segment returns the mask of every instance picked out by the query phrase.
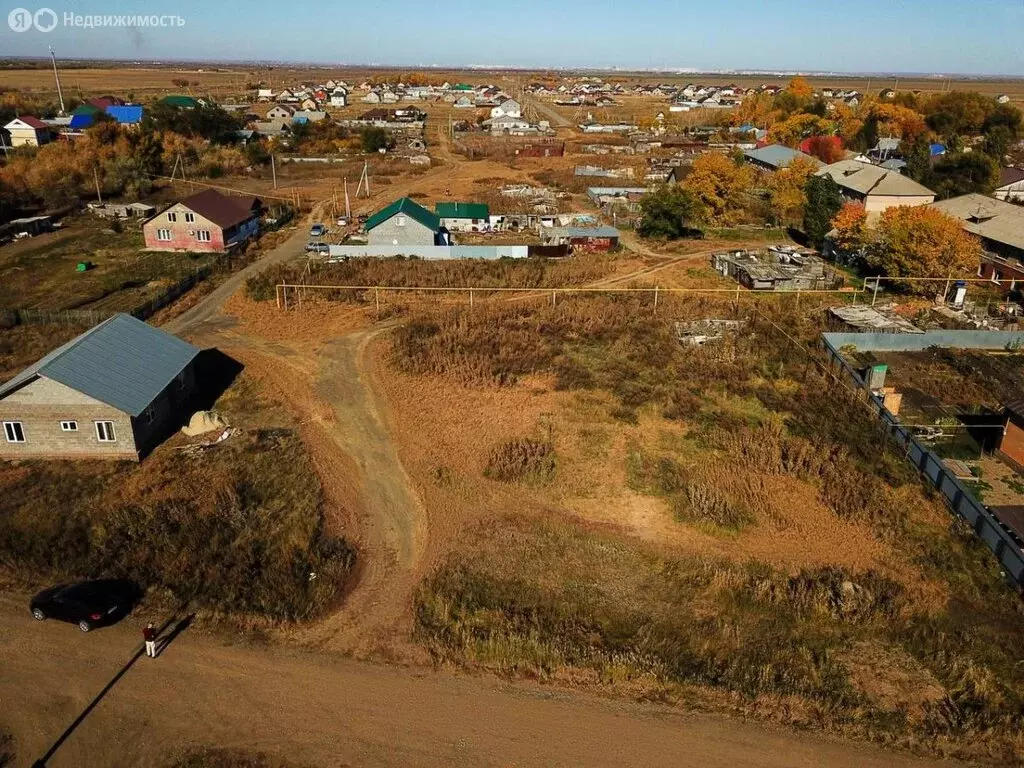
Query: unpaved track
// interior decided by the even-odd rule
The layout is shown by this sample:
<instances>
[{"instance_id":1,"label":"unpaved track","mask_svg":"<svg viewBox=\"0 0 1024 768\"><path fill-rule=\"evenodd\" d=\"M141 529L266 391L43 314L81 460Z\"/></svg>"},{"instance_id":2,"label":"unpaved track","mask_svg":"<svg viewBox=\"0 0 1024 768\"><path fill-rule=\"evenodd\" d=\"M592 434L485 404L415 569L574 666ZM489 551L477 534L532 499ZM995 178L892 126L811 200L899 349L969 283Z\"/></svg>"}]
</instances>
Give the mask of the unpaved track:
<instances>
[{"instance_id":1,"label":"unpaved track","mask_svg":"<svg viewBox=\"0 0 1024 768\"><path fill-rule=\"evenodd\" d=\"M867 747L851 746L720 717L681 714L656 705L633 704L528 684L509 684L496 679L375 665L290 648L231 646L188 629L156 661L141 657L55 753L49 768L161 766L186 743L261 750L314 766L699 766L706 768L789 768L793 766L828 766L832 768L905 768L941 765ZM8 596L0 599L0 719L16 736L19 766L26 768L39 758L139 648L138 628L130 622L84 635L71 625L33 621L21 601Z\"/></svg>"},{"instance_id":2,"label":"unpaved track","mask_svg":"<svg viewBox=\"0 0 1024 768\"><path fill-rule=\"evenodd\" d=\"M326 426L338 449L354 459L360 472L363 513L359 525L359 541L364 557L356 587L340 611L298 635L306 640L361 656L377 651L385 651L395 627L409 627L413 592L420 574L427 537L426 514L389 436L385 408L377 396L368 359L368 347L373 338L388 329L381 327L336 339L320 351L321 366L315 390L333 408L334 422Z\"/></svg>"}]
</instances>

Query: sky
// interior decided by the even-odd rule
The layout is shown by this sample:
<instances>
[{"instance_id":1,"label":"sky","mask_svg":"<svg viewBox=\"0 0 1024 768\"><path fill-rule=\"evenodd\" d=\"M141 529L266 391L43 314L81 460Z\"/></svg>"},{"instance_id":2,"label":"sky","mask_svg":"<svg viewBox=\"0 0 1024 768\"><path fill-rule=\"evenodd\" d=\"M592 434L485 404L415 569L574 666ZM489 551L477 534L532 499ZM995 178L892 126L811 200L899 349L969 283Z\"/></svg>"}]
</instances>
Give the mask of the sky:
<instances>
[{"instance_id":1,"label":"sky","mask_svg":"<svg viewBox=\"0 0 1024 768\"><path fill-rule=\"evenodd\" d=\"M59 57L162 60L279 61L348 65L565 67L718 70L756 70L1024 75L1024 0L859 0L843 4L820 0L526 0L440 0L370 0L339 2L300 0L2 0L0 22L0 56L45 56L51 44ZM183 18L185 26L161 28L78 28L63 25L64 13L83 15L173 15ZM53 31L14 31L5 20L15 7L36 11L50 7L61 20Z\"/></svg>"}]
</instances>

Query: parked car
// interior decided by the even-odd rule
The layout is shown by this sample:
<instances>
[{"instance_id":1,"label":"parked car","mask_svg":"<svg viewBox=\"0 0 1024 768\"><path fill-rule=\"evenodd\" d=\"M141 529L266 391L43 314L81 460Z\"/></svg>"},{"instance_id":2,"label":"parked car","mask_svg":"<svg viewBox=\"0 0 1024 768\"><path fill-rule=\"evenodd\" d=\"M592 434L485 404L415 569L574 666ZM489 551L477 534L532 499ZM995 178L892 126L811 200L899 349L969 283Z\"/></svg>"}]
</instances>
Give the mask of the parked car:
<instances>
[{"instance_id":1,"label":"parked car","mask_svg":"<svg viewBox=\"0 0 1024 768\"><path fill-rule=\"evenodd\" d=\"M77 624L81 631L87 632L97 627L115 623L130 612L141 595L138 586L129 581L109 579L59 585L42 591L31 599L30 608L33 617L40 621L50 618Z\"/></svg>"},{"instance_id":2,"label":"parked car","mask_svg":"<svg viewBox=\"0 0 1024 768\"><path fill-rule=\"evenodd\" d=\"M309 253L326 254L330 252L330 247L328 243L316 242L308 242L305 247L305 251Z\"/></svg>"},{"instance_id":3,"label":"parked car","mask_svg":"<svg viewBox=\"0 0 1024 768\"><path fill-rule=\"evenodd\" d=\"M336 222L338 227L348 227L348 219L345 217L338 217Z\"/></svg>"},{"instance_id":4,"label":"parked car","mask_svg":"<svg viewBox=\"0 0 1024 768\"><path fill-rule=\"evenodd\" d=\"M313 225L310 230L310 237L321 237L327 234L327 228L322 224L317 223Z\"/></svg>"}]
</instances>

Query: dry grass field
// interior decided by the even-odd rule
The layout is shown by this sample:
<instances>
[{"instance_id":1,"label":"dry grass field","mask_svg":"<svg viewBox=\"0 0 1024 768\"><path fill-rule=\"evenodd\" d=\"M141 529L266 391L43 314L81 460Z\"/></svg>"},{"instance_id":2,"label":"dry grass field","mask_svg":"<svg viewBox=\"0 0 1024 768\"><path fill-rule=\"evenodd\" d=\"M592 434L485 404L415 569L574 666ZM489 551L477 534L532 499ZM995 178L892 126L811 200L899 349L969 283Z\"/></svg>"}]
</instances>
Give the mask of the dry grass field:
<instances>
[{"instance_id":1,"label":"dry grass field","mask_svg":"<svg viewBox=\"0 0 1024 768\"><path fill-rule=\"evenodd\" d=\"M199 84L188 87L194 94L209 94L222 99L244 95L246 84L262 81L272 88L284 88L299 82L340 78L357 83L369 78L401 78L409 70L359 68L282 66L270 69L237 65L104 66L101 61L94 66L76 66L72 63L62 69L64 86L69 93L87 96L109 93L134 93L137 98L151 98L181 91L171 80L184 78ZM990 95L1005 93L1017 102L1024 102L1024 80L973 78L952 79L909 77L897 78L837 76L808 78L814 86L875 92L887 87L931 93L947 89L975 90ZM640 83L679 83L696 82L712 85L734 84L743 87L755 87L765 83L785 84L789 77L709 74L618 73L597 74L610 82L620 82L628 86ZM537 79L568 80L573 73L533 71L430 70L427 74L438 82L492 83L509 86ZM0 69L0 87L56 95L51 72L47 68L23 69Z\"/></svg>"}]
</instances>

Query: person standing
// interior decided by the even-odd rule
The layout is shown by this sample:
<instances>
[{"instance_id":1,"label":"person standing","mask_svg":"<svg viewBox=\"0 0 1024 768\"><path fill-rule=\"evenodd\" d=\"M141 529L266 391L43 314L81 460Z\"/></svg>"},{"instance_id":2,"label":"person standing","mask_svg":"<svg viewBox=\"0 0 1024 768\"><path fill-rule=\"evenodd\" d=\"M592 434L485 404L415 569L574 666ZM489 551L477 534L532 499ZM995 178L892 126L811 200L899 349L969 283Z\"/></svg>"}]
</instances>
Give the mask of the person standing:
<instances>
[{"instance_id":1,"label":"person standing","mask_svg":"<svg viewBox=\"0 0 1024 768\"><path fill-rule=\"evenodd\" d=\"M149 622L143 630L143 634L145 645L146 655L151 658L156 658L156 646L157 632L152 622Z\"/></svg>"}]
</instances>

